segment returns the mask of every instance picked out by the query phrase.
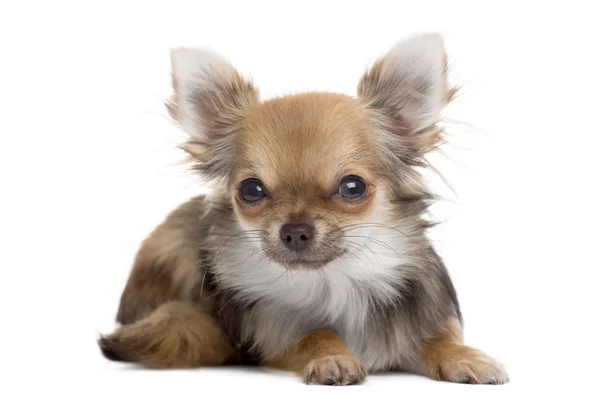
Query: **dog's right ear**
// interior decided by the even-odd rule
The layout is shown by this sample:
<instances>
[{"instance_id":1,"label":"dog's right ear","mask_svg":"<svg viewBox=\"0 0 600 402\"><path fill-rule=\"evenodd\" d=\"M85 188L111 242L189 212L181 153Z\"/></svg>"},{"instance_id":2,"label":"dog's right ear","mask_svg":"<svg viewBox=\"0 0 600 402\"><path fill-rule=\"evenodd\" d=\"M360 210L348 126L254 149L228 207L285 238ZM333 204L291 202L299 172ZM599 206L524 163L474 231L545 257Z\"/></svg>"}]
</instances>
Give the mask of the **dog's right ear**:
<instances>
[{"instance_id":1,"label":"dog's right ear","mask_svg":"<svg viewBox=\"0 0 600 402\"><path fill-rule=\"evenodd\" d=\"M197 169L208 179L222 179L232 170L234 154L233 141L241 120L249 107L259 102L259 93L250 81L244 79L226 59L212 51L192 48L178 48L171 51L173 96L165 103L170 115L189 136L189 140L179 147L192 155L197 163Z\"/></svg>"}]
</instances>

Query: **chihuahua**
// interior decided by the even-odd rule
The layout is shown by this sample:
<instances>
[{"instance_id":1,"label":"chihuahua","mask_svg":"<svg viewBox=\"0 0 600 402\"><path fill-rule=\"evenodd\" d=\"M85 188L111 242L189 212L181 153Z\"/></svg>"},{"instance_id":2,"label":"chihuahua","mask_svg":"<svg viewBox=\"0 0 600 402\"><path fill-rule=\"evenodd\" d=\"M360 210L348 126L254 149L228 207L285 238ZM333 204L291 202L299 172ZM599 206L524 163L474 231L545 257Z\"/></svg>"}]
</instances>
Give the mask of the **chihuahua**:
<instances>
[{"instance_id":1,"label":"chihuahua","mask_svg":"<svg viewBox=\"0 0 600 402\"><path fill-rule=\"evenodd\" d=\"M437 380L462 383L504 384L509 379L502 365L484 353L463 343L461 310L453 284L442 261L426 236L433 223L425 215L435 198L427 187L421 168L430 168L426 156L444 142L444 130L440 126L441 112L457 91L447 83L447 60L441 36L428 34L400 41L361 77L356 97L330 93L302 93L261 101L253 83L243 78L227 60L212 51L181 47L171 52L173 96L165 103L170 115L189 137L180 147L190 155L198 175L215 186L210 195L195 197L177 208L143 241L121 299L117 319L121 326L98 341L106 358L161 368L179 368L233 364L253 364L297 373L308 383L339 385L361 384L369 373L394 370L419 373Z\"/></svg>"}]
</instances>

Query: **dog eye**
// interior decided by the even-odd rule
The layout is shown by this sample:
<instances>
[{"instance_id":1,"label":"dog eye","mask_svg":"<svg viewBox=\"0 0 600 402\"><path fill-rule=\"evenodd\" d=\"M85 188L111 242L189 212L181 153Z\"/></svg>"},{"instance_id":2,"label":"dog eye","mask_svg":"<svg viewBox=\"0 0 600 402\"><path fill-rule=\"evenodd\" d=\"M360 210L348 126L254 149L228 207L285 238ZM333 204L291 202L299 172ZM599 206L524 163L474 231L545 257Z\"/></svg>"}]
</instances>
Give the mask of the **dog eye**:
<instances>
[{"instance_id":1,"label":"dog eye","mask_svg":"<svg viewBox=\"0 0 600 402\"><path fill-rule=\"evenodd\" d=\"M249 179L241 183L240 191L240 195L242 199L248 202L255 202L265 197L265 194L262 183L257 179Z\"/></svg>"},{"instance_id":2,"label":"dog eye","mask_svg":"<svg viewBox=\"0 0 600 402\"><path fill-rule=\"evenodd\" d=\"M359 177L353 176L349 176L342 179L338 191L339 195L347 199L354 200L358 199L363 196L366 190L366 184Z\"/></svg>"}]
</instances>

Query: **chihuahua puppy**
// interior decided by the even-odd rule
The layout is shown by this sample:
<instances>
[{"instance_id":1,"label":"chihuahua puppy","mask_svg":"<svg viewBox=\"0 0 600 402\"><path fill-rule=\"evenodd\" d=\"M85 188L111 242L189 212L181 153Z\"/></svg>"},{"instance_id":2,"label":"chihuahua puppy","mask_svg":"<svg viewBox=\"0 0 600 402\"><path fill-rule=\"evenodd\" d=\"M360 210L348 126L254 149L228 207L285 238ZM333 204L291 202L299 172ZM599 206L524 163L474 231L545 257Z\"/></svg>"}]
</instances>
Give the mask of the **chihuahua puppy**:
<instances>
[{"instance_id":1,"label":"chihuahua puppy","mask_svg":"<svg viewBox=\"0 0 600 402\"><path fill-rule=\"evenodd\" d=\"M425 233L432 224L424 215L434 198L418 170L428 166L426 155L442 144L444 133L439 124L441 111L456 91L448 85L446 55L441 37L430 34L402 40L361 77L356 98L334 93L304 93L261 101L255 85L244 79L224 58L210 51L182 48L171 51L173 95L166 105L171 116L190 137L181 147L193 157L195 169L202 178L216 184L211 196L199 196L180 206L142 243L121 299L117 320L121 325L114 333L100 337L99 344L108 359L141 363L158 368L210 366L234 363L255 364L299 373L307 383L342 385L362 383L368 372L399 370L421 373L437 380L464 383L502 384L509 380L501 364L480 351L463 344L461 311L451 279Z\"/></svg>"}]
</instances>

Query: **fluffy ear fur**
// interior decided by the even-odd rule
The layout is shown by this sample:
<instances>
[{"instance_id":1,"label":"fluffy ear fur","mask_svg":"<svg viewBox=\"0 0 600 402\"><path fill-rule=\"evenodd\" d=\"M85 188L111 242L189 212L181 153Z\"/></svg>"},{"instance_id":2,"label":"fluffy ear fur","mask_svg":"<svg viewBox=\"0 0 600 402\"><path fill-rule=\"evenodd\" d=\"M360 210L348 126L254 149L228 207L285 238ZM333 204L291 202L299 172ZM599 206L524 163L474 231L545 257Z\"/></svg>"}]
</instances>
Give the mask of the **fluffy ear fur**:
<instances>
[{"instance_id":1,"label":"fluffy ear fur","mask_svg":"<svg viewBox=\"0 0 600 402\"><path fill-rule=\"evenodd\" d=\"M409 150L421 155L438 145L441 140L441 130L434 129L440 118L441 109L451 100L455 90L448 87L446 57L442 38L436 34L427 34L408 39L397 44L365 73L358 86L358 98L372 113L377 125L389 134L400 138L405 152Z\"/></svg>"},{"instance_id":2,"label":"fluffy ear fur","mask_svg":"<svg viewBox=\"0 0 600 402\"><path fill-rule=\"evenodd\" d=\"M189 140L179 147L194 157L197 163L196 167L206 178L214 180L224 178L231 169L233 162L233 142L240 121L248 108L259 101L258 90L248 81L243 79L230 63L221 56L211 51L191 48L176 48L171 53L173 95L166 105L171 116L189 136Z\"/></svg>"}]
</instances>

